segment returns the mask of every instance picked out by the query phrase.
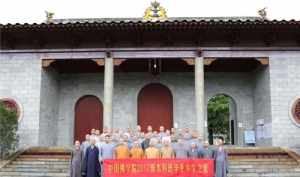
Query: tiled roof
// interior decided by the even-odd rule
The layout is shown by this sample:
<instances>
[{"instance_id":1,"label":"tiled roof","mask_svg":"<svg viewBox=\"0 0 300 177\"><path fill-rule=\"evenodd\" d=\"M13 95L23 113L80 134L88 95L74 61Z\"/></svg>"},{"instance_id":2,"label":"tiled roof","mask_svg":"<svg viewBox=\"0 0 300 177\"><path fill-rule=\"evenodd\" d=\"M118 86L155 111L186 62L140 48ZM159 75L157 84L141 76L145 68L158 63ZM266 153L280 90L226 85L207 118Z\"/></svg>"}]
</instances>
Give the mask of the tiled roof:
<instances>
[{"instance_id":1,"label":"tiled roof","mask_svg":"<svg viewBox=\"0 0 300 177\"><path fill-rule=\"evenodd\" d=\"M29 28L31 29L36 28L59 27L75 28L78 27L95 27L93 26L102 27L108 27L112 28L117 27L127 28L134 27L141 27L145 26L148 27L169 26L176 27L189 26L191 25L195 27L201 26L222 25L238 25L242 26L247 25L293 25L300 25L300 21L292 20L266 20L259 17L171 17L166 20L160 21L147 21L140 18L99 18L61 19L54 19L49 23L33 23L31 24L27 23L19 24L21 23L9 24L0 24L0 29L22 29Z\"/></svg>"}]
</instances>

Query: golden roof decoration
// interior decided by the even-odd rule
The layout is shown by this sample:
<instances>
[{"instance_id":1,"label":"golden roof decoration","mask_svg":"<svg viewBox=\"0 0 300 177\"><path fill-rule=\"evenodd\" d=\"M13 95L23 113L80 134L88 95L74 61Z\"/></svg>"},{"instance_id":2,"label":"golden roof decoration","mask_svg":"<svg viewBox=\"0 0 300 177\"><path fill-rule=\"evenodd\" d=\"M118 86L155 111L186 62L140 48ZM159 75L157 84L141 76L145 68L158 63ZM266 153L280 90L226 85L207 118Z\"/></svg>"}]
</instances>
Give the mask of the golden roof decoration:
<instances>
[{"instance_id":1,"label":"golden roof decoration","mask_svg":"<svg viewBox=\"0 0 300 177\"><path fill-rule=\"evenodd\" d=\"M153 21L157 21L166 20L167 18L167 16L165 8L163 8L160 4L160 3L155 0L152 3L151 1L151 6L146 9L145 12L144 16L143 17L144 20Z\"/></svg>"}]
</instances>

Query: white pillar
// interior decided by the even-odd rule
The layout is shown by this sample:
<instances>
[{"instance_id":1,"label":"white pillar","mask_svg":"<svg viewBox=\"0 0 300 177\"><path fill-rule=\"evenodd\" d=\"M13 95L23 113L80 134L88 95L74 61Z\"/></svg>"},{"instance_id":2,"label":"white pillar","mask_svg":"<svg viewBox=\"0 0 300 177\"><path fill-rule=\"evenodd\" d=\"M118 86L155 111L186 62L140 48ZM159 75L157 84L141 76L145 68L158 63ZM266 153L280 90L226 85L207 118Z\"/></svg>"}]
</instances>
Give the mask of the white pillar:
<instances>
[{"instance_id":1,"label":"white pillar","mask_svg":"<svg viewBox=\"0 0 300 177\"><path fill-rule=\"evenodd\" d=\"M204 88L204 58L202 57L196 57L195 60L195 99L196 117L196 127L202 138L206 138L205 131L205 115Z\"/></svg>"},{"instance_id":2,"label":"white pillar","mask_svg":"<svg viewBox=\"0 0 300 177\"><path fill-rule=\"evenodd\" d=\"M104 100L103 123L104 127L111 128L112 128L113 109L113 87L114 79L113 81L114 75L114 67L113 58L108 55L105 59L105 63L104 80Z\"/></svg>"}]
</instances>

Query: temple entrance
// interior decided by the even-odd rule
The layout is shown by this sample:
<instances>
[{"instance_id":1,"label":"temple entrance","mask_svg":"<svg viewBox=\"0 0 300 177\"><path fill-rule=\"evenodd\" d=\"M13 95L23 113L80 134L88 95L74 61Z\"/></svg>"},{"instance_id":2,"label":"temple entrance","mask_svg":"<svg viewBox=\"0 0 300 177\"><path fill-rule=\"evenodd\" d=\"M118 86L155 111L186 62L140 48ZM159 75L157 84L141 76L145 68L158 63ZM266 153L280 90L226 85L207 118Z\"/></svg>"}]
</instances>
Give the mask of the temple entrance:
<instances>
[{"instance_id":1,"label":"temple entrance","mask_svg":"<svg viewBox=\"0 0 300 177\"><path fill-rule=\"evenodd\" d=\"M207 108L208 124L208 136L210 144L211 144L215 143L213 142L216 137L220 136L224 137L225 141L225 144L229 144L232 145L237 144L237 130L236 105L234 101L230 96L223 94L219 94L214 96L209 100Z\"/></svg>"},{"instance_id":2,"label":"temple entrance","mask_svg":"<svg viewBox=\"0 0 300 177\"><path fill-rule=\"evenodd\" d=\"M89 133L91 129L99 129L101 132L103 128L103 107L102 103L96 96L92 96L88 95L89 96L84 96L79 99L76 104L75 109L75 125L74 140L78 140L81 141L85 139L85 135Z\"/></svg>"},{"instance_id":3,"label":"temple entrance","mask_svg":"<svg viewBox=\"0 0 300 177\"><path fill-rule=\"evenodd\" d=\"M171 91L165 86L161 84L155 83L154 84L150 84L143 87L138 96L138 123L142 128L143 131L146 131L148 125L151 125L153 128L153 130L158 130L160 126L164 126L165 128L170 130L173 126L173 97Z\"/></svg>"}]
</instances>

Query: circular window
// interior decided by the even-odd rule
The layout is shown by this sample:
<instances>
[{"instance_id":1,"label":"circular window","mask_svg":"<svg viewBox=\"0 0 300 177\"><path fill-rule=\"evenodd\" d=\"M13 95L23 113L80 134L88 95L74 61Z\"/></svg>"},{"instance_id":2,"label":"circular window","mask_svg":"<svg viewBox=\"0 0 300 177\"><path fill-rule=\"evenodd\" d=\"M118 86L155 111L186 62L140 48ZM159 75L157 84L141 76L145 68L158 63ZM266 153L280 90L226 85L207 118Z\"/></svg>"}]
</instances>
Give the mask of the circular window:
<instances>
[{"instance_id":1,"label":"circular window","mask_svg":"<svg viewBox=\"0 0 300 177\"><path fill-rule=\"evenodd\" d=\"M295 100L292 106L292 113L291 111L293 120L299 127L300 125L300 98L299 98Z\"/></svg>"},{"instance_id":2,"label":"circular window","mask_svg":"<svg viewBox=\"0 0 300 177\"><path fill-rule=\"evenodd\" d=\"M19 120L20 119L20 115L21 111L20 113L20 108L17 103L17 102L12 99L6 98L2 98L4 99L0 99L0 102L2 102L6 108L7 109L13 110L16 111L17 115L17 119Z\"/></svg>"}]
</instances>

